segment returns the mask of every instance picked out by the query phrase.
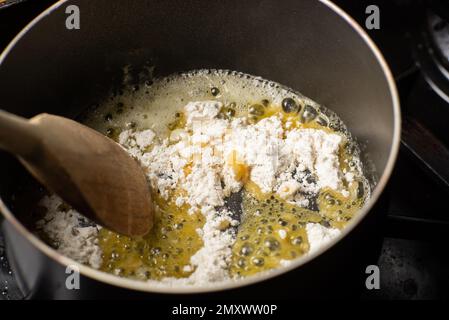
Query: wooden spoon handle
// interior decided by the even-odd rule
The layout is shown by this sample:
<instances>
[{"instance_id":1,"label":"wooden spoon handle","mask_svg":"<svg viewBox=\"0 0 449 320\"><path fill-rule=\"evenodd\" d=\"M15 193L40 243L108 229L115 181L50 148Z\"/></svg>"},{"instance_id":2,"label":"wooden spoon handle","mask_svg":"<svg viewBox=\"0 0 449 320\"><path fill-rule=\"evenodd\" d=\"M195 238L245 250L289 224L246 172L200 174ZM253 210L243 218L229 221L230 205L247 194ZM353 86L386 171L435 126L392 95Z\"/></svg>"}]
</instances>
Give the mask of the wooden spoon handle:
<instances>
[{"instance_id":1,"label":"wooden spoon handle","mask_svg":"<svg viewBox=\"0 0 449 320\"><path fill-rule=\"evenodd\" d=\"M26 119L0 109L0 148L25 158L29 157L32 155L39 145L38 132L37 128Z\"/></svg>"}]
</instances>

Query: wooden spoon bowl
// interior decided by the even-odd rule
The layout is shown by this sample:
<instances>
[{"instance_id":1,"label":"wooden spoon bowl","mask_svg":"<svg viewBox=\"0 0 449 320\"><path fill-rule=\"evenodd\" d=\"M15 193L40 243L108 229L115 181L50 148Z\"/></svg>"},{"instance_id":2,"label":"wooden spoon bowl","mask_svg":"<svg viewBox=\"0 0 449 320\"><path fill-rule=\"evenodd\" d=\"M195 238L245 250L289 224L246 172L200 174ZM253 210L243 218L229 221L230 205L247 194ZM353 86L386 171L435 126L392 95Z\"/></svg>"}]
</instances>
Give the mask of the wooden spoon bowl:
<instances>
[{"instance_id":1,"label":"wooden spoon bowl","mask_svg":"<svg viewBox=\"0 0 449 320\"><path fill-rule=\"evenodd\" d=\"M130 236L139 236L148 233L153 225L153 206L149 186L142 168L120 145L96 131L72 120L63 117L47 114L40 114L29 120L13 115L4 111L0 111L0 148L15 154L35 178L88 218L116 232Z\"/></svg>"}]
</instances>

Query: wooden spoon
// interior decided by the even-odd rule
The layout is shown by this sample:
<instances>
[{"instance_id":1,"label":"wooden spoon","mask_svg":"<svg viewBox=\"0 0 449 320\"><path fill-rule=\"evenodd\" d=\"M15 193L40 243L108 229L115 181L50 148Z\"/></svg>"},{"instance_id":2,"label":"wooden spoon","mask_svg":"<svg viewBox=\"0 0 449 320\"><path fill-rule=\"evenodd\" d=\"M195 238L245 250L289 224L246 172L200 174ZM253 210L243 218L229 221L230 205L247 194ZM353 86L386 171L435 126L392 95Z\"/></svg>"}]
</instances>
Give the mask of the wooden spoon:
<instances>
[{"instance_id":1,"label":"wooden spoon","mask_svg":"<svg viewBox=\"0 0 449 320\"><path fill-rule=\"evenodd\" d=\"M54 192L85 216L114 231L130 236L145 235L153 225L153 207L148 183L141 167L119 144L92 129L74 121L63 117L47 114L40 114L28 120L0 110L0 148L17 155L28 171L44 185Z\"/></svg>"}]
</instances>

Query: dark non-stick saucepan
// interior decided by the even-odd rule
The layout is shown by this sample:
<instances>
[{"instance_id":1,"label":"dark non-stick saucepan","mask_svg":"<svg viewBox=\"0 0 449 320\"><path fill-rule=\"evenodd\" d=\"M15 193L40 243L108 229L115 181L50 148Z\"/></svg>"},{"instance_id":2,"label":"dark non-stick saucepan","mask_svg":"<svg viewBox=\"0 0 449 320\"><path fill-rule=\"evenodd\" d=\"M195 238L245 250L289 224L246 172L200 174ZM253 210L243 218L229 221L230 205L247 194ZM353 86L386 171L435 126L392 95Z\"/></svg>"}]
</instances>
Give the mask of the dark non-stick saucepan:
<instances>
[{"instance_id":1,"label":"dark non-stick saucepan","mask_svg":"<svg viewBox=\"0 0 449 320\"><path fill-rule=\"evenodd\" d=\"M364 281L366 266L376 262L376 242L379 238L384 197L380 197L394 166L400 139L400 107L394 81L382 55L361 27L330 1L303 0L193 1L177 0L155 1L136 1L80 0L58 2L30 23L12 42L0 57L0 104L3 109L27 117L43 112L75 117L88 107L102 99L120 80L124 65L130 65L131 72L145 69L148 63L156 66L156 75L161 76L176 72L202 68L230 69L260 76L289 86L337 112L364 147L363 151L377 171L377 182L370 199L339 237L315 253L297 259L291 265L238 281L231 281L208 287L155 287L143 282L121 278L95 270L62 256L39 239L27 227L29 217L14 205L14 195L21 186L24 170L16 160L6 154L0 153L0 207L4 217L2 227L6 240L7 254L24 293L31 297L38 294L51 298L65 298L127 295L163 297L178 294L201 294L251 297L274 296L343 297L348 292L354 292ZM68 264L80 269L80 290L68 290L65 285ZM79 29L66 20L75 12L73 4L79 9Z\"/></svg>"}]
</instances>

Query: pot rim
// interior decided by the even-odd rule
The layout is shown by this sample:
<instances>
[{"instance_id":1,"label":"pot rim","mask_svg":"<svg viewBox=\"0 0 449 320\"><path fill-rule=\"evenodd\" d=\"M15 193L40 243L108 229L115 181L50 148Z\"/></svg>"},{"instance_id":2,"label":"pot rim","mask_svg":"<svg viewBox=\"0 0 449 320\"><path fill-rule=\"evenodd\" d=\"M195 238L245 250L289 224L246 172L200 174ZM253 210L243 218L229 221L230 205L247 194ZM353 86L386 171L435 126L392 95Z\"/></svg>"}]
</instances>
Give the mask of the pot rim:
<instances>
[{"instance_id":1,"label":"pot rim","mask_svg":"<svg viewBox=\"0 0 449 320\"><path fill-rule=\"evenodd\" d=\"M399 151L401 130L401 115L399 99L395 81L386 61L378 48L361 26L351 17L335 4L328 0L318 0L336 13L354 29L371 50L382 69L386 79L392 99L394 120L393 139L386 166L369 200L359 212L349 223L336 238L313 253L305 255L294 260L290 264L238 280L228 280L211 285L191 286L172 286L165 284L159 284L154 281L148 282L118 277L82 264L62 255L46 244L19 222L0 197L0 210L8 222L35 247L47 256L65 267L70 266L79 270L80 274L95 280L123 288L145 292L172 294L192 294L214 292L233 289L257 283L280 275L302 266L323 253L349 234L365 217L377 201L384 189L391 175ZM9 53L27 32L44 18L70 0L59 0L40 14L22 29L8 45L0 56L0 66Z\"/></svg>"}]
</instances>

